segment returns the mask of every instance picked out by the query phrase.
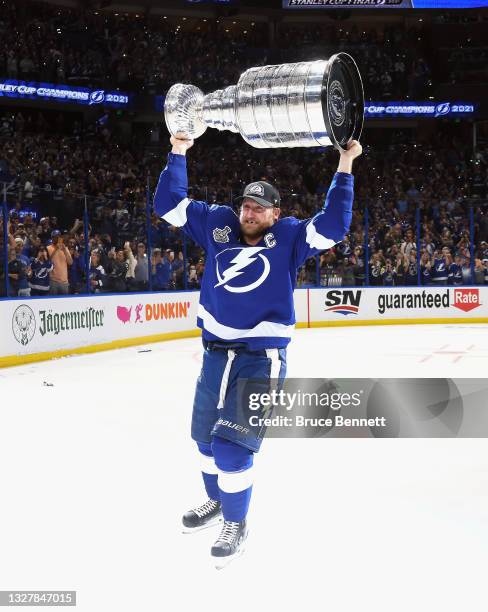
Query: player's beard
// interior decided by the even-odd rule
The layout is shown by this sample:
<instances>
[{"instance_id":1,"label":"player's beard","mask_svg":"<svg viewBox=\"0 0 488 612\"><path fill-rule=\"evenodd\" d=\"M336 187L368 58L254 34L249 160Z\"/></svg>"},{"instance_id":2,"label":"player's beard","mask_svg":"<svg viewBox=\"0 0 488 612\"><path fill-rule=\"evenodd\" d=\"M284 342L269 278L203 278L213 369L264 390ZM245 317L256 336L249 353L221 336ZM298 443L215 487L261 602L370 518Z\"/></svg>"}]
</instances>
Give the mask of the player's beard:
<instances>
[{"instance_id":1,"label":"player's beard","mask_svg":"<svg viewBox=\"0 0 488 612\"><path fill-rule=\"evenodd\" d=\"M240 224L242 236L253 240L257 238L263 237L269 227L273 224L269 222L264 222L260 224L255 223L241 222Z\"/></svg>"}]
</instances>

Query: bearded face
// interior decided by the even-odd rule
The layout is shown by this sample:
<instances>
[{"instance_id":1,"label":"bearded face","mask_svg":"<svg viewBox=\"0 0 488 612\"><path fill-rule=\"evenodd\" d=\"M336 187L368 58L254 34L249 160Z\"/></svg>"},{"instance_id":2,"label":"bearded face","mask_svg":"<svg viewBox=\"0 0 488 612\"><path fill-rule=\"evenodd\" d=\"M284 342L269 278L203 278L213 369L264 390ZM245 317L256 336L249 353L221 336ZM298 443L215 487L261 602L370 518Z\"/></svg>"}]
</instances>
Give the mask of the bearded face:
<instances>
[{"instance_id":1,"label":"bearded face","mask_svg":"<svg viewBox=\"0 0 488 612\"><path fill-rule=\"evenodd\" d=\"M259 204L255 201L249 198L245 198L242 203L239 220L240 219L241 232L244 237L251 240L255 240L263 236L268 228L272 226L278 219L280 214L280 208L266 207Z\"/></svg>"}]
</instances>

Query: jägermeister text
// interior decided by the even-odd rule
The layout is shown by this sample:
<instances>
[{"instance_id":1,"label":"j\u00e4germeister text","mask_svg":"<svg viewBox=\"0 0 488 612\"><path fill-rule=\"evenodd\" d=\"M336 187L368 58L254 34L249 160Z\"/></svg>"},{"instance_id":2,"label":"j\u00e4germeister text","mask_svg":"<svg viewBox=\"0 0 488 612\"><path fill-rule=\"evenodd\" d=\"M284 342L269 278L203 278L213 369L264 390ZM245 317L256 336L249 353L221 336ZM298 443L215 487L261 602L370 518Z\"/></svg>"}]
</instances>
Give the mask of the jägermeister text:
<instances>
[{"instance_id":1,"label":"j\u00e4germeister text","mask_svg":"<svg viewBox=\"0 0 488 612\"><path fill-rule=\"evenodd\" d=\"M85 329L90 332L94 327L103 327L104 311L89 307L84 310L78 310L69 312L55 313L50 310L47 311L43 310L39 311L40 319L40 332L43 337L47 333L52 333L58 336L59 332L81 329Z\"/></svg>"}]
</instances>

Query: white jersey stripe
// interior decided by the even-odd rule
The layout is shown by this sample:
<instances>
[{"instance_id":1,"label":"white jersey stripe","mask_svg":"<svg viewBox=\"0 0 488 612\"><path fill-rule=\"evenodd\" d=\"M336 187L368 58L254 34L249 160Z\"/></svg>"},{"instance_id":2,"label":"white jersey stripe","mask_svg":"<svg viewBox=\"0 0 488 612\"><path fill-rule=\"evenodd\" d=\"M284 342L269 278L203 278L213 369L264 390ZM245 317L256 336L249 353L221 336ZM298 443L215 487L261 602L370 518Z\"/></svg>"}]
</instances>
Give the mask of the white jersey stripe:
<instances>
[{"instance_id":1,"label":"white jersey stripe","mask_svg":"<svg viewBox=\"0 0 488 612\"><path fill-rule=\"evenodd\" d=\"M279 349L266 349L267 357L271 360L270 379L272 379L270 386L270 391L276 390L277 388L279 376L281 368L281 361L279 357Z\"/></svg>"},{"instance_id":2,"label":"white jersey stripe","mask_svg":"<svg viewBox=\"0 0 488 612\"><path fill-rule=\"evenodd\" d=\"M227 326L220 323L199 303L197 316L202 319L205 330L219 338L226 340L234 340L249 337L280 337L291 338L294 329L294 325L288 325L267 321L263 321L253 328L240 329Z\"/></svg>"},{"instance_id":3,"label":"white jersey stripe","mask_svg":"<svg viewBox=\"0 0 488 612\"><path fill-rule=\"evenodd\" d=\"M179 202L176 207L172 209L164 215L163 214L163 219L167 221L171 225L178 227L181 227L185 225L187 221L187 209L191 201L189 198L185 198Z\"/></svg>"},{"instance_id":4,"label":"white jersey stripe","mask_svg":"<svg viewBox=\"0 0 488 612\"><path fill-rule=\"evenodd\" d=\"M306 228L306 241L310 246L312 248L323 250L331 248L337 242L333 240L328 238L317 232L314 223L313 218L308 224Z\"/></svg>"},{"instance_id":5,"label":"white jersey stripe","mask_svg":"<svg viewBox=\"0 0 488 612\"><path fill-rule=\"evenodd\" d=\"M220 410L224 408L225 397L226 395L229 377L233 361L235 359L236 353L235 351L231 349L227 351L228 356L226 365L223 373L219 395L219 402L216 408Z\"/></svg>"}]
</instances>

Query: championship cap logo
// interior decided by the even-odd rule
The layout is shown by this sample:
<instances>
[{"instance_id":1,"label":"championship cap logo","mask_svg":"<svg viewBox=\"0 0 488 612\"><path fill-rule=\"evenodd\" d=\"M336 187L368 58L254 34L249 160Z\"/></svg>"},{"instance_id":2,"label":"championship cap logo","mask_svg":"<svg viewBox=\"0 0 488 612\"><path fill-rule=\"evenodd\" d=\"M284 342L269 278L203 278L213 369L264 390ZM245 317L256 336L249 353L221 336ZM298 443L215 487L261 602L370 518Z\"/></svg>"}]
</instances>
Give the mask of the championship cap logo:
<instances>
[{"instance_id":1,"label":"championship cap logo","mask_svg":"<svg viewBox=\"0 0 488 612\"><path fill-rule=\"evenodd\" d=\"M259 183L255 183L250 185L246 191L246 194L251 194L260 196L264 196L264 187Z\"/></svg>"}]
</instances>

